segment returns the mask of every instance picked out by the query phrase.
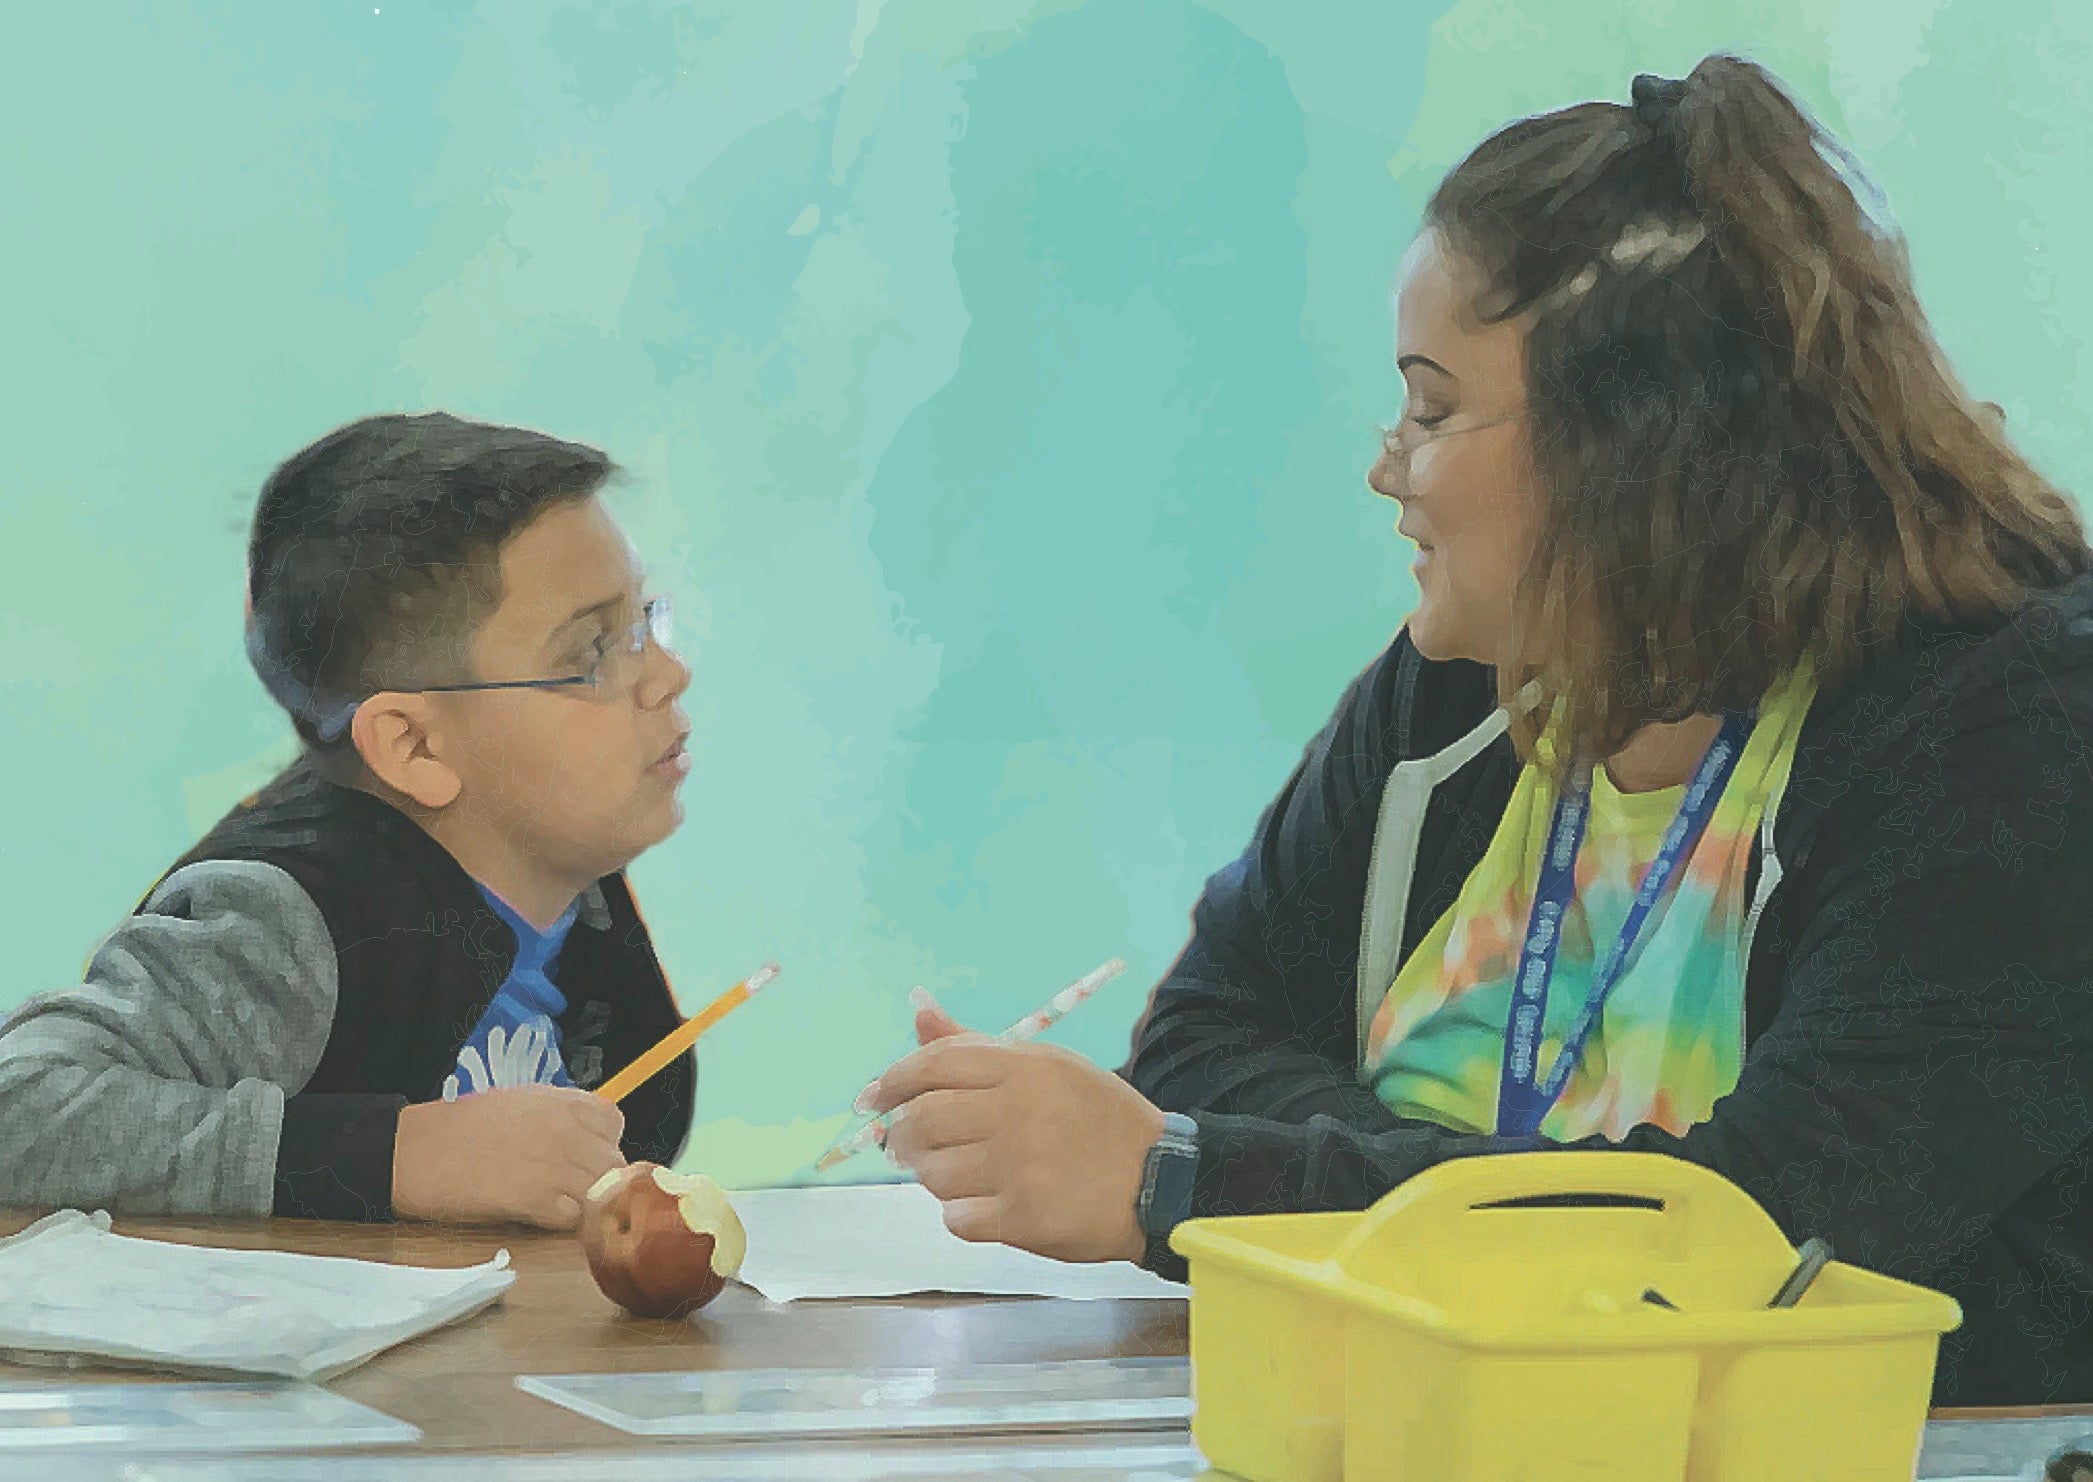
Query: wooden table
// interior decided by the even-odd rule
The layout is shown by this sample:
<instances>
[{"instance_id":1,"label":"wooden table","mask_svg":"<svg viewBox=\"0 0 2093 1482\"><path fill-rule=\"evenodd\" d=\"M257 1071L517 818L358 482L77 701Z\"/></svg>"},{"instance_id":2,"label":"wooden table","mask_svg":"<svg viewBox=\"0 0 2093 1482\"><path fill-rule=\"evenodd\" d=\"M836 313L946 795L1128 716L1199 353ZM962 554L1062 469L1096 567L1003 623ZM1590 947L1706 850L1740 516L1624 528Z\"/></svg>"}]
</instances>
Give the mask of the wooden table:
<instances>
[{"instance_id":1,"label":"wooden table","mask_svg":"<svg viewBox=\"0 0 2093 1482\"><path fill-rule=\"evenodd\" d=\"M1173 1300L1074 1301L1018 1298L921 1298L867 1302L816 1301L775 1306L737 1285L685 1322L645 1321L626 1316L596 1289L576 1238L525 1231L273 1221L249 1223L117 1220L117 1232L227 1248L258 1248L441 1267L477 1265L506 1247L518 1278L495 1308L388 1351L330 1383L329 1389L419 1427L426 1451L547 1452L649 1444L515 1389L518 1374L789 1367L940 1367L979 1363L1024 1363L1098 1357L1183 1355L1187 1350L1187 1303ZM51 1381L51 1370L0 1363L0 1379ZM13 1233L29 1220L0 1214L0 1234ZM81 1379L137 1376L81 1370Z\"/></svg>"},{"instance_id":2,"label":"wooden table","mask_svg":"<svg viewBox=\"0 0 2093 1482\"><path fill-rule=\"evenodd\" d=\"M576 1239L515 1230L473 1230L277 1221L251 1223L118 1220L121 1233L233 1248L262 1248L434 1266L472 1266L507 1248L518 1278L496 1308L386 1352L331 1383L330 1389L419 1427L422 1453L628 1454L688 1448L690 1442L652 1441L611 1429L515 1389L518 1374L739 1368L930 1367L1123 1356L1179 1356L1187 1352L1187 1307L1177 1300L1078 1301L998 1298L928 1298L773 1305L737 1286L684 1323L629 1318L596 1291ZM1935 1419L2080 1416L2093 1432L2093 1406L1934 1411ZM0 1380L51 1381L51 1370L0 1364ZM0 1235L19 1229L27 1219L0 1214ZM68 1381L137 1377L83 1370Z\"/></svg>"}]
</instances>

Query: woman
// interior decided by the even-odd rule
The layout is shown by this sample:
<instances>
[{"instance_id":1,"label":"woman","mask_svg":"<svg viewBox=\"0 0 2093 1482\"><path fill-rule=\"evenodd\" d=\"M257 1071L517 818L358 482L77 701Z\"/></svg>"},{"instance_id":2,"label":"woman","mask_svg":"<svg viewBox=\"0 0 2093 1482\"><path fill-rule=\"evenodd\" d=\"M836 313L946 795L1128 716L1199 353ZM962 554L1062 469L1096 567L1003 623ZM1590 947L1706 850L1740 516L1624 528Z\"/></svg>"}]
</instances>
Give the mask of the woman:
<instances>
[{"instance_id":1,"label":"woman","mask_svg":"<svg viewBox=\"0 0 2093 1482\"><path fill-rule=\"evenodd\" d=\"M2093 935L2078 930L2093 888L2093 559L2073 507L2026 463L1947 369L1916 302L1900 245L1856 202L1833 146L1757 66L1712 56L1679 83L1638 77L1632 107L1589 103L1511 125L1482 144L1441 183L1400 275L1397 353L1409 404L1368 477L1417 546L1421 602L1393 644L1353 685L1234 863L1208 881L1188 948L1156 991L1120 1078L1054 1048L997 1046L924 1007L922 1048L867 1088L869 1109L906 1105L889 1150L941 1198L952 1229L1072 1259L1137 1258L1176 1275L1166 1231L1185 1216L1361 1207L1441 1159L1552 1145L1657 1150L1707 1165L1745 1188L1795 1241L1824 1234L1843 1258L1950 1291L1966 1318L1941 1349L1938 1404L2093 1400L2093 1229L2078 1204L2093 1157Z\"/></svg>"}]
</instances>

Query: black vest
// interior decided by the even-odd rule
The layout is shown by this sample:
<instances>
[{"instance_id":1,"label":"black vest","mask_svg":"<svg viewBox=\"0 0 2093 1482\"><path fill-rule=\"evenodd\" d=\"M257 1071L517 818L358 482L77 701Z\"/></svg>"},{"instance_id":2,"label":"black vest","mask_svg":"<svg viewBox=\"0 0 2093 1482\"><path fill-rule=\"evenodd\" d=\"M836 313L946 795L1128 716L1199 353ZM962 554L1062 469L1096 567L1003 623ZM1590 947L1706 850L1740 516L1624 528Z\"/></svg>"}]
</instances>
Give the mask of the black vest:
<instances>
[{"instance_id":1,"label":"black vest","mask_svg":"<svg viewBox=\"0 0 2093 1482\"><path fill-rule=\"evenodd\" d=\"M437 1100L464 1044L509 975L517 949L515 934L488 905L475 882L443 846L407 817L375 796L325 780L308 755L231 811L166 873L203 860L252 860L282 868L313 899L326 923L337 954L339 990L331 1034L312 1079L295 1096L388 1095L414 1103ZM561 949L555 980L569 1007L560 1020L563 1058L577 1086L598 1085L682 1022L622 871L596 883L609 922L586 901ZM623 1099L625 1156L670 1165L688 1137L694 1102L696 1055L692 1049Z\"/></svg>"}]
</instances>

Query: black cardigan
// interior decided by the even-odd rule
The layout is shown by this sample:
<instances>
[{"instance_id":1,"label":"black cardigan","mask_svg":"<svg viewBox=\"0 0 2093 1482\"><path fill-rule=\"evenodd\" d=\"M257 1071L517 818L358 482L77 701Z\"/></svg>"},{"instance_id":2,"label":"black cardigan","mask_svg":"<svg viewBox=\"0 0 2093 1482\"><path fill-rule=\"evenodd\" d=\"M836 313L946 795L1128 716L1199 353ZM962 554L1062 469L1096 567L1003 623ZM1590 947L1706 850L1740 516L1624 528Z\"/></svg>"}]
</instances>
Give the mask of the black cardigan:
<instances>
[{"instance_id":1,"label":"black cardigan","mask_svg":"<svg viewBox=\"0 0 2093 1482\"><path fill-rule=\"evenodd\" d=\"M1670 1153L1713 1168L1752 1195L1794 1241L1824 1234L1843 1259L1946 1291L1962 1304L1965 1325L1943 1341L1935 1404L2093 1402L2093 1093L2093 576L2045 592L2004 626L1913 629L1852 681L1820 691L1805 722L1773 837L1781 868L1747 962L1746 1056L1738 1086L1682 1138L1639 1126L1618 1147ZM1356 996L1361 918L1382 785L1398 762L1439 751L1494 709L1492 672L1473 663L1424 661L1402 634L1351 687L1234 862L1213 876L1194 910L1191 942L1154 993L1123 1074L1162 1109L1191 1113L1200 1130L1191 1216L1362 1208L1429 1165L1510 1145L1394 1116L1356 1076ZM1502 737L1436 789L1426 812L1401 953L1406 958L1478 862L1509 797L1518 762ZM1173 1276L1184 1264L1158 1240L1147 1262Z\"/></svg>"}]
</instances>

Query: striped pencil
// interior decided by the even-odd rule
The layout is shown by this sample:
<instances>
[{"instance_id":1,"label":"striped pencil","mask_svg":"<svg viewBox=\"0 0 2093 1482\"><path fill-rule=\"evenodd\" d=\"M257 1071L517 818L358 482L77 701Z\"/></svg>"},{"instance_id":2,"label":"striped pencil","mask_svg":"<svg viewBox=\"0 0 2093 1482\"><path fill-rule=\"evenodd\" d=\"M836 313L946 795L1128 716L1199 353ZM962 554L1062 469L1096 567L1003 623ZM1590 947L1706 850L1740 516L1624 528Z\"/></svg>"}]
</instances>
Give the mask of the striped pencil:
<instances>
[{"instance_id":1,"label":"striped pencil","mask_svg":"<svg viewBox=\"0 0 2093 1482\"><path fill-rule=\"evenodd\" d=\"M1042 1033L1126 969L1123 959L1113 958L1059 991L1042 1006L1015 1022L997 1038L1007 1043L1023 1042ZM815 1165L816 1171L826 1171L877 1142L886 1130L888 1117L878 1117L864 1124L824 1154Z\"/></svg>"},{"instance_id":2,"label":"striped pencil","mask_svg":"<svg viewBox=\"0 0 2093 1482\"><path fill-rule=\"evenodd\" d=\"M772 961L726 992L629 1064L594 1092L597 1096L614 1103L620 1101L689 1048L699 1037L729 1012L752 997L779 974L779 966Z\"/></svg>"}]
</instances>

